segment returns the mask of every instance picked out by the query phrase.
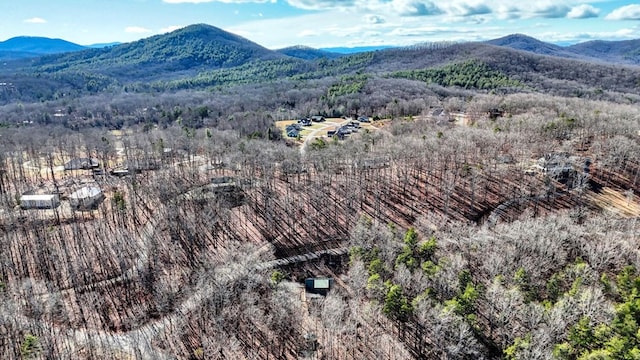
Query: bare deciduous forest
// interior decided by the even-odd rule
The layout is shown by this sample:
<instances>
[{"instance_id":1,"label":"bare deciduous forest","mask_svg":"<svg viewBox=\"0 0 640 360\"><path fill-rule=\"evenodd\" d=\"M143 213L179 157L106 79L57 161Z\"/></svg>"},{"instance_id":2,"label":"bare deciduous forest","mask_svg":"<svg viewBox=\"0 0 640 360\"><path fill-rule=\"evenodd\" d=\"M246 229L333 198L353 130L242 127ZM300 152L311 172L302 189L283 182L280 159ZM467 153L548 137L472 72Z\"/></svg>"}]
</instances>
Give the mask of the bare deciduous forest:
<instances>
[{"instance_id":1,"label":"bare deciduous forest","mask_svg":"<svg viewBox=\"0 0 640 360\"><path fill-rule=\"evenodd\" d=\"M45 102L6 102L0 134L0 353L7 359L534 359L631 359L639 354L640 232L640 116L636 96L622 76L618 88L593 89L579 94L565 92L572 85L539 82L558 91L527 88L493 90L426 84L415 77L439 75L428 71L390 76L338 77L232 86L215 92L192 90L105 93ZM305 143L285 137L275 122L319 114L349 120L365 114L372 124L342 139L320 136ZM304 290L306 278L331 278L329 290L319 294ZM360 81L355 92L346 88Z\"/></svg>"}]
</instances>

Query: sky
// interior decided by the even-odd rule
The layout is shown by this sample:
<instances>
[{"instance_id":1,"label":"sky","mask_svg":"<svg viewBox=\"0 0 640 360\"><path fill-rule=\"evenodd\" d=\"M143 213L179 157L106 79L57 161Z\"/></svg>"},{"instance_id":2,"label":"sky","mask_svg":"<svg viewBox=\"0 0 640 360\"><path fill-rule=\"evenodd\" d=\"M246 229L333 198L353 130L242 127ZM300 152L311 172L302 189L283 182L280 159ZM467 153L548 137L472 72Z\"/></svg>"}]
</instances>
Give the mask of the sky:
<instances>
[{"instance_id":1,"label":"sky","mask_svg":"<svg viewBox=\"0 0 640 360\"><path fill-rule=\"evenodd\" d=\"M273 0L0 0L0 13L2 17L0 28L0 41L17 36L40 36L63 39L82 45L117 42L128 42L174 30L191 24L204 23L235 33L270 49L301 45L317 48L374 46L402 46L430 42L487 40L519 32L548 42L567 44L596 39L619 40L640 38L640 3L636 1L542 0Z\"/></svg>"}]
</instances>

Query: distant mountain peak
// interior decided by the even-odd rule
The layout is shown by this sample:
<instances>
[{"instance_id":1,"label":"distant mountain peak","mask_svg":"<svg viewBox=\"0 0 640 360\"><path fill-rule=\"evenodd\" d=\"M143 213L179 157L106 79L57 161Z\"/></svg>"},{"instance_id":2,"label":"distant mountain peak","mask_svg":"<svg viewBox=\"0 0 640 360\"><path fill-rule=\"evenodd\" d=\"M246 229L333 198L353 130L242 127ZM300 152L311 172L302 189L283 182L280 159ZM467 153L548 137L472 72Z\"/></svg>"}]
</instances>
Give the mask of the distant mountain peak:
<instances>
[{"instance_id":1,"label":"distant mountain peak","mask_svg":"<svg viewBox=\"0 0 640 360\"><path fill-rule=\"evenodd\" d=\"M515 34L510 34L494 40L502 40L500 39L507 40L530 40L538 42L542 42L541 41L531 36L521 33L513 33Z\"/></svg>"},{"instance_id":2,"label":"distant mountain peak","mask_svg":"<svg viewBox=\"0 0 640 360\"><path fill-rule=\"evenodd\" d=\"M343 54L317 49L310 47L302 45L296 45L276 50L277 52L288 56L297 58L305 60L313 60L317 59L326 58L330 59L339 57L343 56Z\"/></svg>"},{"instance_id":3,"label":"distant mountain peak","mask_svg":"<svg viewBox=\"0 0 640 360\"><path fill-rule=\"evenodd\" d=\"M534 47L541 47L551 49L561 49L561 47L559 46L544 42L533 37L519 33L515 33L517 34L512 34L499 38L487 41L485 42L494 45L503 46L507 46L515 49L522 50L530 51Z\"/></svg>"},{"instance_id":4,"label":"distant mountain peak","mask_svg":"<svg viewBox=\"0 0 640 360\"><path fill-rule=\"evenodd\" d=\"M153 78L167 72L193 72L205 70L213 70L237 66L254 61L284 58L284 55L268 49L245 38L210 25L202 24L195 24L166 33L144 38L140 40L100 49L94 49L76 53L59 55L42 60L41 64L57 63L65 67L83 71L87 68L93 66L99 68L102 74L115 76L121 79L126 79L130 76L129 69L138 69L139 76L146 79Z\"/></svg>"},{"instance_id":5,"label":"distant mountain peak","mask_svg":"<svg viewBox=\"0 0 640 360\"><path fill-rule=\"evenodd\" d=\"M251 41L239 35L232 33L220 28L207 24L200 23L187 26L159 36L165 36L163 35L174 36L182 36L186 35L191 36L204 36L206 37L214 35L223 37L227 39L233 39L239 41L247 42L251 42Z\"/></svg>"},{"instance_id":6,"label":"distant mountain peak","mask_svg":"<svg viewBox=\"0 0 640 360\"><path fill-rule=\"evenodd\" d=\"M508 47L517 50L525 51L541 55L545 55L568 58L577 58L580 56L573 53L558 45L547 43L530 36L518 33L509 35L499 38L487 41L485 43L497 46Z\"/></svg>"},{"instance_id":7,"label":"distant mountain peak","mask_svg":"<svg viewBox=\"0 0 640 360\"><path fill-rule=\"evenodd\" d=\"M48 54L53 54L77 51L85 49L85 47L65 40L44 37L32 36L17 36L0 42L0 51L7 55L5 58L11 58L11 54L15 54L14 58L20 58L35 57Z\"/></svg>"}]
</instances>

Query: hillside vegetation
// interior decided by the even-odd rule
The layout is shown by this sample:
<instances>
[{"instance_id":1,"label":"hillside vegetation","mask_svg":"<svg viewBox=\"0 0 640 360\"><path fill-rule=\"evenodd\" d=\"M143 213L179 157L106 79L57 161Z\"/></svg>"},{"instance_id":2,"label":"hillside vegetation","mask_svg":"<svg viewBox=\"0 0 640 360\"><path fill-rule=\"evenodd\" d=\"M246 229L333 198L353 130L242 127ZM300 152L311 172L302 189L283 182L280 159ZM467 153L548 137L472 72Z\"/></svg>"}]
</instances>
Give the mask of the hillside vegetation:
<instances>
[{"instance_id":1,"label":"hillside vegetation","mask_svg":"<svg viewBox=\"0 0 640 360\"><path fill-rule=\"evenodd\" d=\"M221 119L218 128L193 128L179 117L164 128L129 126L126 132L110 132L98 128L75 131L53 126L28 126L1 128L4 171L0 179L2 198L1 308L2 352L9 358L90 358L110 355L140 358L231 358L271 357L380 358L577 359L592 353L623 359L636 351L634 297L637 290L640 173L637 111L634 106L537 94L463 95L410 104L423 114L373 122L377 130L362 131L342 141L322 138L304 152L281 141L224 129L230 120ZM18 194L58 187L63 194L86 182L97 185L106 191L106 200L90 211L70 212L65 202L56 210L21 210L17 205ZM155 164L121 178L85 170L61 172L59 165L86 153L110 168L120 163ZM312 276L335 278L335 285L325 297L304 299L299 283ZM535 165L549 154L564 156L573 164L567 178L547 175ZM432 108L448 108L469 114L469 126L429 115ZM495 107L508 109L510 116L491 118L485 113ZM215 191L216 178L230 183L235 190ZM199 111L205 122L216 115Z\"/></svg>"},{"instance_id":2,"label":"hillside vegetation","mask_svg":"<svg viewBox=\"0 0 640 360\"><path fill-rule=\"evenodd\" d=\"M463 63L456 63L447 65L441 68L435 68L423 70L403 71L392 73L392 77L405 78L432 83L447 87L459 87L467 89L476 89L487 90L501 88L518 87L523 85L519 82L511 79L507 76L499 71L491 70L486 64L474 61L467 61Z\"/></svg>"},{"instance_id":3,"label":"hillside vegetation","mask_svg":"<svg viewBox=\"0 0 640 360\"><path fill-rule=\"evenodd\" d=\"M207 25L192 25L167 34L154 36L133 42L102 49L91 49L78 52L42 57L31 66L38 72L57 72L62 70L81 71L91 71L111 76L119 80L144 79L173 72L186 71L192 72L199 69L212 69L233 67L258 59L265 60L283 57L283 55L269 50L246 39Z\"/></svg>"}]
</instances>

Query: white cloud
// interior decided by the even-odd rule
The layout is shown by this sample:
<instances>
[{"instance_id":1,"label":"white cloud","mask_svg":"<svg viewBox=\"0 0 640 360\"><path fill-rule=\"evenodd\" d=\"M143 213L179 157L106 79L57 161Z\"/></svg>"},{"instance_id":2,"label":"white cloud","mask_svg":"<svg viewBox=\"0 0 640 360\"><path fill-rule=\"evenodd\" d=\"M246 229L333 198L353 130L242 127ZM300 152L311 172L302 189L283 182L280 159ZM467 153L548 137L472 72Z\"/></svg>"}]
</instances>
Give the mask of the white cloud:
<instances>
[{"instance_id":1,"label":"white cloud","mask_svg":"<svg viewBox=\"0 0 640 360\"><path fill-rule=\"evenodd\" d=\"M497 13L497 17L502 20L510 20L517 19L521 17L521 13L519 9L514 6L510 5L502 5L498 7Z\"/></svg>"},{"instance_id":2,"label":"white cloud","mask_svg":"<svg viewBox=\"0 0 640 360\"><path fill-rule=\"evenodd\" d=\"M419 16L447 15L451 17L468 17L492 14L499 19L510 20L521 18L560 18L581 19L597 17L601 10L583 2L592 2L588 0L551 0L515 2L507 0L450 0L445 2L432 0L280 0L293 7L304 10L319 11L339 10L345 12L360 13L365 15L371 13L397 14L404 17ZM632 4L618 8L605 17L610 20L640 20L640 4ZM161 0L165 3L172 4L196 4L217 2L222 3L276 3L278 0ZM370 15L372 20L374 15Z\"/></svg>"},{"instance_id":3,"label":"white cloud","mask_svg":"<svg viewBox=\"0 0 640 360\"><path fill-rule=\"evenodd\" d=\"M568 6L564 5L552 4L541 4L537 5L532 9L531 14L532 17L551 18L561 18L567 16L570 10Z\"/></svg>"},{"instance_id":4,"label":"white cloud","mask_svg":"<svg viewBox=\"0 0 640 360\"><path fill-rule=\"evenodd\" d=\"M398 14L404 16L420 16L439 15L445 12L433 0L285 0L288 4L299 9L320 11L337 10L345 12L367 12L391 14Z\"/></svg>"},{"instance_id":5,"label":"white cloud","mask_svg":"<svg viewBox=\"0 0 640 360\"><path fill-rule=\"evenodd\" d=\"M425 0L393 0L391 4L392 8L396 9L399 14L405 16L418 16L439 15L444 13L444 11L431 1Z\"/></svg>"},{"instance_id":6,"label":"white cloud","mask_svg":"<svg viewBox=\"0 0 640 360\"><path fill-rule=\"evenodd\" d=\"M32 18L31 18L23 20L23 22L27 23L38 24L43 24L48 22L44 19L39 17L34 17Z\"/></svg>"},{"instance_id":7,"label":"white cloud","mask_svg":"<svg viewBox=\"0 0 640 360\"><path fill-rule=\"evenodd\" d=\"M605 19L610 20L640 20L640 4L631 4L618 8L614 10L605 17Z\"/></svg>"},{"instance_id":8,"label":"white cloud","mask_svg":"<svg viewBox=\"0 0 640 360\"><path fill-rule=\"evenodd\" d=\"M136 34L149 33L153 31L151 30L143 27L135 26L130 26L125 28L125 32L130 33L138 33Z\"/></svg>"},{"instance_id":9,"label":"white cloud","mask_svg":"<svg viewBox=\"0 0 640 360\"><path fill-rule=\"evenodd\" d=\"M314 37L322 35L318 32L313 30L303 30L296 35L299 37Z\"/></svg>"},{"instance_id":10,"label":"white cloud","mask_svg":"<svg viewBox=\"0 0 640 360\"><path fill-rule=\"evenodd\" d=\"M382 24L386 22L385 18L384 17L379 15L368 14L364 16L365 23L366 22L370 24Z\"/></svg>"},{"instance_id":11,"label":"white cloud","mask_svg":"<svg viewBox=\"0 0 640 360\"><path fill-rule=\"evenodd\" d=\"M472 4L467 2L462 3L457 3L452 5L449 10L452 14L460 16L468 16L483 15L492 13L492 10L487 4L481 3Z\"/></svg>"},{"instance_id":12,"label":"white cloud","mask_svg":"<svg viewBox=\"0 0 640 360\"><path fill-rule=\"evenodd\" d=\"M182 25L172 25L164 28L160 29L159 33L168 33L182 28L186 26Z\"/></svg>"},{"instance_id":13,"label":"white cloud","mask_svg":"<svg viewBox=\"0 0 640 360\"><path fill-rule=\"evenodd\" d=\"M634 29L625 28L614 31L602 32L545 32L532 35L535 37L544 41L551 42L575 43L592 40L620 40L633 39L637 33Z\"/></svg>"},{"instance_id":14,"label":"white cloud","mask_svg":"<svg viewBox=\"0 0 640 360\"><path fill-rule=\"evenodd\" d=\"M580 19L593 18L598 16L600 9L596 8L592 5L582 4L572 8L567 15L568 18L576 19Z\"/></svg>"},{"instance_id":15,"label":"white cloud","mask_svg":"<svg viewBox=\"0 0 640 360\"><path fill-rule=\"evenodd\" d=\"M548 41L555 38L563 42L573 42L592 37L612 38L621 39L630 37L629 30L609 29L608 33L592 33L588 22L573 20L586 17L591 13L599 12L600 18L604 17L603 10L598 9L597 3L590 0L548 0L520 2L516 3L511 0L448 0L448 2L432 0L279 0L291 4L313 8L313 11L289 17L257 19L237 24L227 30L244 36L268 48L280 48L300 44L317 48L341 46L348 44L364 44L409 45L421 42L442 41L462 41L485 40L520 32ZM565 18L565 23L576 24L575 32L560 30L567 27L556 25L556 21L547 21L546 18ZM543 32L557 31L554 35L542 36ZM433 6L436 11L425 11L429 6ZM501 22L497 19L507 20L512 23ZM522 22L516 19L529 19Z\"/></svg>"},{"instance_id":16,"label":"white cloud","mask_svg":"<svg viewBox=\"0 0 640 360\"><path fill-rule=\"evenodd\" d=\"M636 33L637 32L633 29L624 28L624 29L617 30L614 34L616 37L629 38L634 37L634 36Z\"/></svg>"}]
</instances>

